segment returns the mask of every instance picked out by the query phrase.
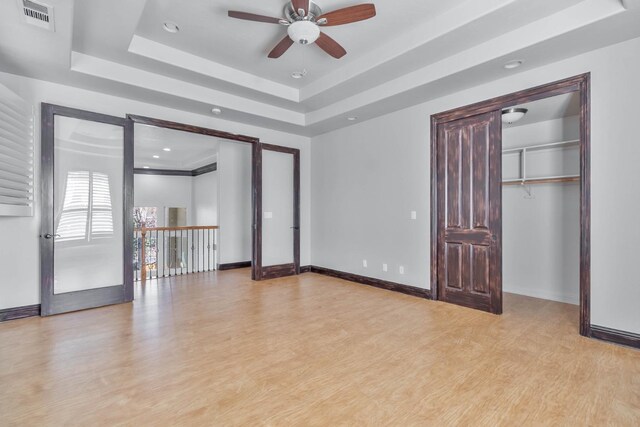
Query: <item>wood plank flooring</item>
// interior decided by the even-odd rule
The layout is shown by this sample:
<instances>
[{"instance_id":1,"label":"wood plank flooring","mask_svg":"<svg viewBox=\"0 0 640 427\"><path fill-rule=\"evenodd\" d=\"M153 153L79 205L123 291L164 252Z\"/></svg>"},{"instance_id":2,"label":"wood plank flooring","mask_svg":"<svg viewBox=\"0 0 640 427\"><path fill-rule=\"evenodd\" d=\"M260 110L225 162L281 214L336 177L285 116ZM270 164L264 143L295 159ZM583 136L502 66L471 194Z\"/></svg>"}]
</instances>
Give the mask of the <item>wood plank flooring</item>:
<instances>
[{"instance_id":1,"label":"wood plank flooring","mask_svg":"<svg viewBox=\"0 0 640 427\"><path fill-rule=\"evenodd\" d=\"M257 283L250 281L248 269L192 275L150 283L138 289L135 303L45 318L24 319L0 324L0 426L56 425L212 425L217 426L460 425L489 426L564 425L577 426L596 425L640 426L640 352L578 336L578 310L575 306L505 294L505 315L497 316L452 305L434 302L314 274Z\"/></svg>"}]
</instances>

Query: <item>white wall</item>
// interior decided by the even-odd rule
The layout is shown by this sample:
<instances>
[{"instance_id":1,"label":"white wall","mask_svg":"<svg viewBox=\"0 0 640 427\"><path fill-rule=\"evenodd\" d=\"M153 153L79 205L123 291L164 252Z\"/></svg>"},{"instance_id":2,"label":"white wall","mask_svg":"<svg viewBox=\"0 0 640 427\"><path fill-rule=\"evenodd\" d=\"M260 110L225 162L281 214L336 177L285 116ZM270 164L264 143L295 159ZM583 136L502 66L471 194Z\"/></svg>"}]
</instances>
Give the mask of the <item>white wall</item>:
<instances>
[{"instance_id":1,"label":"white wall","mask_svg":"<svg viewBox=\"0 0 640 427\"><path fill-rule=\"evenodd\" d=\"M239 262L252 261L252 221L251 178L252 148L250 144L237 142L221 141L219 146L218 163L218 218L220 227L218 235L219 253L219 263L223 264Z\"/></svg>"},{"instance_id":2,"label":"white wall","mask_svg":"<svg viewBox=\"0 0 640 427\"><path fill-rule=\"evenodd\" d=\"M218 172L214 171L198 176L192 178L192 211L194 216L193 225L207 226L212 225L218 225Z\"/></svg>"},{"instance_id":3,"label":"white wall","mask_svg":"<svg viewBox=\"0 0 640 427\"><path fill-rule=\"evenodd\" d=\"M430 115L453 108L586 72L592 72L592 247L592 324L640 333L640 277L637 273L638 255L640 198L633 192L640 186L640 144L636 124L640 109L637 99L640 94L640 39L636 39L518 74L314 138L312 142L313 264L429 288L429 167ZM418 210L418 220L413 222L408 219L410 210ZM407 275L397 274L397 265L407 265ZM384 274L379 266L383 262L389 263L390 271ZM368 270L362 267L363 257L371 261Z\"/></svg>"},{"instance_id":4,"label":"white wall","mask_svg":"<svg viewBox=\"0 0 640 427\"><path fill-rule=\"evenodd\" d=\"M159 227L167 226L165 215L165 208L172 207L187 208L187 225L195 225L194 220L193 198L192 196L193 178L189 176L172 176L154 175L136 174L134 177L134 206L139 207L154 207L158 208L157 212L158 224Z\"/></svg>"},{"instance_id":5,"label":"white wall","mask_svg":"<svg viewBox=\"0 0 640 427\"><path fill-rule=\"evenodd\" d=\"M580 192L578 183L529 185L530 197L521 186L503 186L503 291L574 304L579 304L579 286ZM579 117L571 117L503 129L503 149L509 148L579 139ZM527 176L554 176L579 174L579 153L578 146L566 149L551 149L529 153ZM508 169L518 169L519 157L518 153L503 155L503 178L508 178Z\"/></svg>"},{"instance_id":6,"label":"white wall","mask_svg":"<svg viewBox=\"0 0 640 427\"><path fill-rule=\"evenodd\" d=\"M288 153L284 153L267 150L263 150L262 157L262 207L263 211L262 230L262 266L270 266L294 263L294 232L292 228L294 225L294 156Z\"/></svg>"},{"instance_id":7,"label":"white wall","mask_svg":"<svg viewBox=\"0 0 640 427\"><path fill-rule=\"evenodd\" d=\"M301 149L302 224L301 239L302 264L310 264L310 153L309 138L229 121L219 118L196 114L132 100L43 81L8 74L0 73L0 83L35 105L37 113L36 124L40 121L39 115L40 103L45 102L123 117L128 113L159 118L258 137L263 142ZM0 234L3 243L0 247L0 270L4 272L0 281L0 309L40 303L39 243L40 225L40 200L36 199L36 216L27 218L0 218ZM39 158L39 125L36 129L36 159ZM36 165L36 185L35 194L39 195L39 165Z\"/></svg>"}]
</instances>

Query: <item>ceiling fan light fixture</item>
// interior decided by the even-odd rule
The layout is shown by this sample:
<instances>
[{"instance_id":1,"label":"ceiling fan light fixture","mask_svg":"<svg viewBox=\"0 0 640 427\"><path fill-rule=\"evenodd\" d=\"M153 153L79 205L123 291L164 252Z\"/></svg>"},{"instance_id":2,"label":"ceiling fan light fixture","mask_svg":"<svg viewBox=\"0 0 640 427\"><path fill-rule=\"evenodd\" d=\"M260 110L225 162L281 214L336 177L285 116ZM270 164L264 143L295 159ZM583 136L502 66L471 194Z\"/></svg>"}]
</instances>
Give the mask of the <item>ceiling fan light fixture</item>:
<instances>
[{"instance_id":1,"label":"ceiling fan light fixture","mask_svg":"<svg viewBox=\"0 0 640 427\"><path fill-rule=\"evenodd\" d=\"M316 24L310 21L296 21L291 24L287 29L289 37L295 42L304 45L313 43L318 39L320 35L320 30Z\"/></svg>"},{"instance_id":2,"label":"ceiling fan light fixture","mask_svg":"<svg viewBox=\"0 0 640 427\"><path fill-rule=\"evenodd\" d=\"M522 119L529 110L525 108L509 108L502 111L502 122L508 124L512 124Z\"/></svg>"}]
</instances>

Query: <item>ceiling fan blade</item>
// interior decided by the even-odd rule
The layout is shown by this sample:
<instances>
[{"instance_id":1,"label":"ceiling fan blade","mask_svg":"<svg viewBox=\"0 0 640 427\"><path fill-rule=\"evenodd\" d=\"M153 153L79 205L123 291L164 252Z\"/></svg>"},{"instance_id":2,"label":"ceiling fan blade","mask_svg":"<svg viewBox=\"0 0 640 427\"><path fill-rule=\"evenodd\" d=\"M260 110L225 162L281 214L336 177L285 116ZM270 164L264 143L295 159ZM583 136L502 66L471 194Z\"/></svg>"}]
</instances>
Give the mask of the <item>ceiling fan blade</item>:
<instances>
[{"instance_id":1,"label":"ceiling fan blade","mask_svg":"<svg viewBox=\"0 0 640 427\"><path fill-rule=\"evenodd\" d=\"M334 58L339 59L343 57L347 53L345 49L338 43L327 35L322 32L319 37L315 43L323 50Z\"/></svg>"},{"instance_id":2,"label":"ceiling fan blade","mask_svg":"<svg viewBox=\"0 0 640 427\"><path fill-rule=\"evenodd\" d=\"M228 16L234 18L239 19L259 22L279 24L280 22L280 18L274 18L261 15L237 11L228 11Z\"/></svg>"},{"instance_id":3,"label":"ceiling fan blade","mask_svg":"<svg viewBox=\"0 0 640 427\"><path fill-rule=\"evenodd\" d=\"M341 25L364 20L369 19L376 16L375 4L362 4L353 6L341 9L321 15L318 20L325 18L328 22L323 26L332 26Z\"/></svg>"},{"instance_id":4,"label":"ceiling fan blade","mask_svg":"<svg viewBox=\"0 0 640 427\"><path fill-rule=\"evenodd\" d=\"M273 59L278 58L284 54L293 44L294 43L292 39L287 35L286 37L279 42L273 50L269 53L268 57Z\"/></svg>"},{"instance_id":5,"label":"ceiling fan blade","mask_svg":"<svg viewBox=\"0 0 640 427\"><path fill-rule=\"evenodd\" d=\"M309 0L292 0L291 2L296 12L301 9L304 10L304 16L308 15L309 9Z\"/></svg>"}]
</instances>

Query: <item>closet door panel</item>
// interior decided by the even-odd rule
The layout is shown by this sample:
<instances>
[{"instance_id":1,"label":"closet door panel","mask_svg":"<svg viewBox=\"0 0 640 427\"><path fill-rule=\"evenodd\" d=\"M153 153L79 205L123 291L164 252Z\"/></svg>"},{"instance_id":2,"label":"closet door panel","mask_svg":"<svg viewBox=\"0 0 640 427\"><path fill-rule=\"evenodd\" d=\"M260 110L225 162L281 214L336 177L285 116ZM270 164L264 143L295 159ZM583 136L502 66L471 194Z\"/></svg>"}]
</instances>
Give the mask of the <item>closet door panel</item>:
<instances>
[{"instance_id":1,"label":"closet door panel","mask_svg":"<svg viewBox=\"0 0 640 427\"><path fill-rule=\"evenodd\" d=\"M473 160L471 164L472 182L471 196L473 201L472 208L472 228L489 230L489 216L488 212L489 204L489 148L490 138L488 125L474 125L471 130L470 146L471 156Z\"/></svg>"},{"instance_id":2,"label":"closet door panel","mask_svg":"<svg viewBox=\"0 0 640 427\"><path fill-rule=\"evenodd\" d=\"M490 259L489 252L490 248L488 246L470 245L472 276L472 285L471 290L476 293L485 294L489 294L489 281Z\"/></svg>"},{"instance_id":3,"label":"closet door panel","mask_svg":"<svg viewBox=\"0 0 640 427\"><path fill-rule=\"evenodd\" d=\"M461 195L463 179L462 174L463 133L461 128L455 128L445 132L445 147L447 171L446 188L447 186L446 208L447 228L462 228L461 203L462 199Z\"/></svg>"},{"instance_id":4,"label":"closet door panel","mask_svg":"<svg viewBox=\"0 0 640 427\"><path fill-rule=\"evenodd\" d=\"M437 220L438 232L437 251L438 265L437 282L439 299L477 309L498 313L502 311L501 282L501 224L500 220L501 204L501 122L500 111L440 124L437 130L437 167L438 182L437 203L438 209Z\"/></svg>"},{"instance_id":5,"label":"closet door panel","mask_svg":"<svg viewBox=\"0 0 640 427\"><path fill-rule=\"evenodd\" d=\"M447 275L446 282L447 288L462 290L462 253L463 245L458 243L450 243L446 245L445 259Z\"/></svg>"}]
</instances>

